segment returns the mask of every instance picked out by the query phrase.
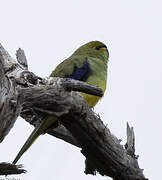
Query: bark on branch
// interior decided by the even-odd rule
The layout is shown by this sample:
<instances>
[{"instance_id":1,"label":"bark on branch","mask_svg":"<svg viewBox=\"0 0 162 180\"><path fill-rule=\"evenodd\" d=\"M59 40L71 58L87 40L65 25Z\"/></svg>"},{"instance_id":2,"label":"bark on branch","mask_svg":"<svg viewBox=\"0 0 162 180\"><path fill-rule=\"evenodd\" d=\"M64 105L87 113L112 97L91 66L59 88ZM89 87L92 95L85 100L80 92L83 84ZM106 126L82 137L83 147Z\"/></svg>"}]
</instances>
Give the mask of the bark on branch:
<instances>
[{"instance_id":1,"label":"bark on branch","mask_svg":"<svg viewBox=\"0 0 162 180\"><path fill-rule=\"evenodd\" d=\"M0 175L8 175L12 174L10 175L15 174L19 174L26 173L26 170L22 169L23 166L21 165L15 165L8 163L6 163L2 162L4 163L0 163Z\"/></svg>"},{"instance_id":2,"label":"bark on branch","mask_svg":"<svg viewBox=\"0 0 162 180\"><path fill-rule=\"evenodd\" d=\"M48 115L57 116L59 121L60 126L58 128L50 129L48 133L69 143L81 148L81 152L86 158L86 165L85 174L94 174L98 172L102 175L110 176L116 180L146 180L143 174L143 170L139 168L137 157L135 154L135 139L133 129L127 125L127 142L125 147L120 144L120 140L117 139L103 123L99 117L95 114L91 108L77 91L83 92L95 95L102 96L102 92L100 88L95 86L89 85L83 82L77 81L71 79L51 78L43 79L35 75L31 72L27 70L27 61L24 53L20 48L17 54L18 62L14 61L8 54L1 45L0 48L0 98L0 140L2 141L13 125L17 117L20 115L31 124L35 125L43 120L44 116Z\"/></svg>"}]
</instances>

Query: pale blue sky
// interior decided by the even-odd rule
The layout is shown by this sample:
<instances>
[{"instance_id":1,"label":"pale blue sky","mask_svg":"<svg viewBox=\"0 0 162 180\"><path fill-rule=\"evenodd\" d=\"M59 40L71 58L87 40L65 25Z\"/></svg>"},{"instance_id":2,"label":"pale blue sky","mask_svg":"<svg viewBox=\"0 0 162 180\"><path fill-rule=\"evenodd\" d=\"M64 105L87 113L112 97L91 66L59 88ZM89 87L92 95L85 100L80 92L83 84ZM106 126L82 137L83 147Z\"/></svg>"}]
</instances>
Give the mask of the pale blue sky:
<instances>
[{"instance_id":1,"label":"pale blue sky","mask_svg":"<svg viewBox=\"0 0 162 180\"><path fill-rule=\"evenodd\" d=\"M149 179L154 180L162 178L161 171L161 153L162 147L161 143L162 98L161 94L162 90L162 35L162 12L161 10L162 4L160 0L138 0L134 1L126 0L103 0L99 1L95 0L71 0L65 1L39 0L16 0L12 1L6 0L1 0L1 6L0 17L1 21L0 36L0 41L13 57L15 57L15 51L20 47L25 50L28 60L30 70L36 74L43 77L48 76L57 64L72 54L75 49L87 42L93 40L99 40L107 44L110 54L110 59L108 73L107 91L105 96L100 103L96 106L95 110L101 117L104 122L118 138L122 139L124 144L126 137L125 133L127 120L134 127L136 138L136 154L139 154L139 159L140 167L144 169L144 173ZM44 135L38 139L28 152L26 152L19 162L23 164L28 171L26 175L11 176L23 180L47 179L50 180L54 179L61 180L69 179L88 180L97 180L110 179L97 175L96 177L88 176L83 173L84 169L84 158L81 154L78 149L70 145L48 135ZM1 145L0 152L0 162L5 161L11 162L33 129L34 128L19 117L12 130Z\"/></svg>"}]
</instances>

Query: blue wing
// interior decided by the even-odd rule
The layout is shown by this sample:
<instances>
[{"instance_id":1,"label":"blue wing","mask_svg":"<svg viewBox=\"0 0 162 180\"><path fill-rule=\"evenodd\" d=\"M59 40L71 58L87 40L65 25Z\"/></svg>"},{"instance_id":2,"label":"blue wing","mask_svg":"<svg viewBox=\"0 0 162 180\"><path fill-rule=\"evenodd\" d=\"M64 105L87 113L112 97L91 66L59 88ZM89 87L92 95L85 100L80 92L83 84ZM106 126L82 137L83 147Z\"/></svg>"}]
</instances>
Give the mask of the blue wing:
<instances>
[{"instance_id":1,"label":"blue wing","mask_svg":"<svg viewBox=\"0 0 162 180\"><path fill-rule=\"evenodd\" d=\"M85 81L86 81L87 78L90 72L90 66L88 62L88 58L86 56L82 66L80 68L75 65L74 68L73 72L71 73L73 74L67 75L66 74L66 78L71 78L76 80Z\"/></svg>"}]
</instances>

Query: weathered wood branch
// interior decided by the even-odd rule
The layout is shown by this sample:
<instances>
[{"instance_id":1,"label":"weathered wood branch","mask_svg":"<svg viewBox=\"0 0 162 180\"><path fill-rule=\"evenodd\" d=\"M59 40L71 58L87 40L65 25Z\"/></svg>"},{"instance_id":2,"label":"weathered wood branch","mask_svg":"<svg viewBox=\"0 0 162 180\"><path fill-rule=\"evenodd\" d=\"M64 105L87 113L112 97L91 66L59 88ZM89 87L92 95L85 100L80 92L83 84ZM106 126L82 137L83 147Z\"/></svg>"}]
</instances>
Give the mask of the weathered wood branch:
<instances>
[{"instance_id":1,"label":"weathered wood branch","mask_svg":"<svg viewBox=\"0 0 162 180\"><path fill-rule=\"evenodd\" d=\"M60 126L56 129L51 129L47 132L59 138L60 138L76 146L81 148L81 152L86 158L86 167L85 174L94 174L98 172L102 175L106 175L118 180L146 180L143 174L143 170L139 168L137 157L135 154L135 139L133 129L127 125L127 142L125 147L120 144L120 140L117 139L103 123L100 118L96 115L88 104L87 104L79 93L74 91L79 91L100 96L102 95L100 88L81 82L69 79L53 78L42 79L27 70L27 61L23 59L26 57L20 53L21 58L18 60L20 64L16 63L9 58L11 62L5 64L4 52L0 52L0 67L5 70L0 70L0 77L1 81L0 90L1 95L0 104L0 122L3 126L0 129L0 136L2 141L13 125L17 117L20 115L29 122L34 125L43 121L45 115L58 117Z\"/></svg>"},{"instance_id":2,"label":"weathered wood branch","mask_svg":"<svg viewBox=\"0 0 162 180\"><path fill-rule=\"evenodd\" d=\"M19 174L26 173L26 170L22 169L24 167L21 165L15 165L8 163L0 163L0 175L6 175Z\"/></svg>"},{"instance_id":3,"label":"weathered wood branch","mask_svg":"<svg viewBox=\"0 0 162 180\"><path fill-rule=\"evenodd\" d=\"M75 138L82 149L81 151L84 156L92 163L95 168L93 172L97 171L102 175L106 175L112 177L116 179L145 179L143 175L143 171L139 168L136 156L134 154L130 155L130 148L126 149L120 144L120 140L117 139L102 122L98 116L96 116L89 106L77 92L67 92L56 79L52 79L55 81L55 85L53 87L49 86L40 87L36 87L20 90L23 92L22 96L24 104L23 103L23 108L26 109L37 107L36 110L45 108L44 112L48 112L48 114L53 115L58 117L60 122L68 129ZM133 131L130 132L129 127L127 127L128 131L128 138L127 147L134 147L134 140L128 140L132 137Z\"/></svg>"},{"instance_id":4,"label":"weathered wood branch","mask_svg":"<svg viewBox=\"0 0 162 180\"><path fill-rule=\"evenodd\" d=\"M4 138L8 133L12 127L20 112L20 105L18 101L18 95L16 91L15 92L16 85L15 80L16 79L12 78L12 73L17 67L16 63L9 55L0 44L0 69L1 67L0 74L0 117L0 142L2 142ZM8 76L9 72L11 76L10 77Z\"/></svg>"},{"instance_id":5,"label":"weathered wood branch","mask_svg":"<svg viewBox=\"0 0 162 180\"><path fill-rule=\"evenodd\" d=\"M28 66L27 59L25 55L24 50L23 51L20 47L16 52L16 57L19 64L26 70L28 70Z\"/></svg>"}]
</instances>

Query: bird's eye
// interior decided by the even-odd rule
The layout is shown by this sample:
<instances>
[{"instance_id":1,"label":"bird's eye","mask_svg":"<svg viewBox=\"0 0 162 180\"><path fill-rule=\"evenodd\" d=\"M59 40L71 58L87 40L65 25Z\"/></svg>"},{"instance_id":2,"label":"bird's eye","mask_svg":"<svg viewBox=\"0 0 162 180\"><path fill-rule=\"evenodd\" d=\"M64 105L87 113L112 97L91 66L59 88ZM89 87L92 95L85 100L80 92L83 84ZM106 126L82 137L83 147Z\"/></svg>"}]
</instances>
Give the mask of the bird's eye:
<instances>
[{"instance_id":1,"label":"bird's eye","mask_svg":"<svg viewBox=\"0 0 162 180\"><path fill-rule=\"evenodd\" d=\"M100 46L98 46L97 45L96 50L99 50L100 48Z\"/></svg>"},{"instance_id":2,"label":"bird's eye","mask_svg":"<svg viewBox=\"0 0 162 180\"><path fill-rule=\"evenodd\" d=\"M98 46L97 45L96 50L105 49L106 51L107 47L104 45L100 45L102 46Z\"/></svg>"}]
</instances>

